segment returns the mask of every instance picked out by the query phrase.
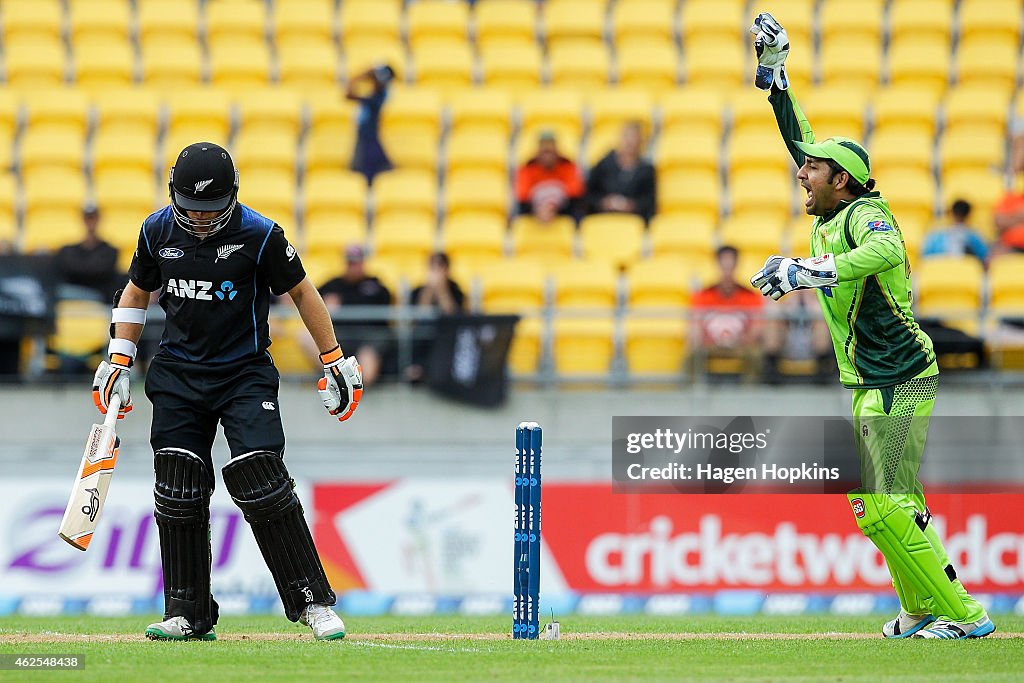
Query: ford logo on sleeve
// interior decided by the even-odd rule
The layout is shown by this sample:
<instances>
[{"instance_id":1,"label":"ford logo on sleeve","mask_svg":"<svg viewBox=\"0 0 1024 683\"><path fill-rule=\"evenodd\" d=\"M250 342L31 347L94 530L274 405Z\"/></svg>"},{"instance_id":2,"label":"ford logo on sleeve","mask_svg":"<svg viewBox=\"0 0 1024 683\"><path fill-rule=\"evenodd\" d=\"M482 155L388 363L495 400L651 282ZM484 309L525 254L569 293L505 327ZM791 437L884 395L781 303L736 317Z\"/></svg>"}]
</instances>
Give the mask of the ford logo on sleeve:
<instances>
[{"instance_id":1,"label":"ford logo on sleeve","mask_svg":"<svg viewBox=\"0 0 1024 683\"><path fill-rule=\"evenodd\" d=\"M158 255L163 258L172 259L176 259L182 257L185 253L180 249L167 247L159 250Z\"/></svg>"}]
</instances>

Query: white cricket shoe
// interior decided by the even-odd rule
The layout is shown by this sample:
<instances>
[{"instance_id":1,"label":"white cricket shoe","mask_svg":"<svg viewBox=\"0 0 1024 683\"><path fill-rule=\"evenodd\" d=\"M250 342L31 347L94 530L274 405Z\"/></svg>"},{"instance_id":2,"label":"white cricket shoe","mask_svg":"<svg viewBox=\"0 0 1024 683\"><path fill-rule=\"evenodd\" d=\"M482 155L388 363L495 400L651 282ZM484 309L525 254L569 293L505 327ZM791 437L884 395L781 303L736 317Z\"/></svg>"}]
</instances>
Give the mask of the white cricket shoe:
<instances>
[{"instance_id":1,"label":"white cricket shoe","mask_svg":"<svg viewBox=\"0 0 1024 683\"><path fill-rule=\"evenodd\" d=\"M947 620L939 620L931 627L920 631L913 636L916 638L941 639L956 639L979 638L987 636L995 631L996 627L989 617L985 616L980 620L969 623L960 623Z\"/></svg>"},{"instance_id":2,"label":"white cricket shoe","mask_svg":"<svg viewBox=\"0 0 1024 683\"><path fill-rule=\"evenodd\" d=\"M920 630L931 624L935 621L935 617L929 614L925 615L913 615L901 610L898 616L884 625L882 631L885 638L906 638L912 636Z\"/></svg>"},{"instance_id":3,"label":"white cricket shoe","mask_svg":"<svg viewBox=\"0 0 1024 683\"><path fill-rule=\"evenodd\" d=\"M317 640L332 640L344 638L346 634L344 622L329 606L314 603L307 606L300 615L299 620L302 624L309 626Z\"/></svg>"},{"instance_id":4,"label":"white cricket shoe","mask_svg":"<svg viewBox=\"0 0 1024 683\"><path fill-rule=\"evenodd\" d=\"M145 630L145 636L152 640L194 640L213 641L217 639L214 629L200 636L193 635L194 631L188 620L181 616L175 616L160 622L152 624Z\"/></svg>"}]
</instances>

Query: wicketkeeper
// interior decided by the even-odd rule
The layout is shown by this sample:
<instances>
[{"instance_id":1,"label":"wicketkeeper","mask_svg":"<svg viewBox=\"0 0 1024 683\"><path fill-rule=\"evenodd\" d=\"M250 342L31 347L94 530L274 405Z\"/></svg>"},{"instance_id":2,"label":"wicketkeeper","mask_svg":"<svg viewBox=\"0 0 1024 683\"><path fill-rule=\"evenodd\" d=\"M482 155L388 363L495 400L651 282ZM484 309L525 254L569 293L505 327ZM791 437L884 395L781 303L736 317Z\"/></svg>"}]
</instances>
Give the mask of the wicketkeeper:
<instances>
[{"instance_id":1,"label":"wicketkeeper","mask_svg":"<svg viewBox=\"0 0 1024 683\"><path fill-rule=\"evenodd\" d=\"M309 625L317 639L344 638L344 624L331 608L337 601L324 572L283 457L285 442L278 400L279 375L268 352L270 296L288 294L321 353L325 373L318 386L324 407L341 421L350 418L364 391L357 359L343 357L328 311L280 226L238 202L238 174L230 155L218 145L202 141L188 146L178 156L169 178L170 204L144 220L126 285L113 312L109 361L101 361L93 382L94 401L104 415L113 395L120 395L123 414L131 409L129 377L152 291L162 290L158 301L167 315L159 352L152 361L146 379L146 392L153 405L151 436L155 468L155 516L159 534L165 601L164 619L144 631L150 639L214 639L219 608L211 593L210 498L216 481L211 452L218 424L222 424L232 457L222 470L224 485L248 521L279 592L288 618Z\"/></svg>"},{"instance_id":2,"label":"wicketkeeper","mask_svg":"<svg viewBox=\"0 0 1024 683\"><path fill-rule=\"evenodd\" d=\"M852 138L834 137L816 143L811 127L788 86L785 63L791 45L784 29L770 14L759 14L751 28L758 62L754 85L769 95L784 142L799 167L796 178L807 193L805 212L814 217L810 235L810 255L807 259L771 256L750 282L773 301L796 289L814 288L832 336L843 385L853 390L853 418L861 456L863 487L848 494L857 524L884 556L902 607L898 616L882 627L886 638L914 637L948 639L979 638L996 630L982 606L963 587L933 526L917 476L938 385L938 369L931 340L919 327L912 314L911 270L901 232L886 200L874 188L868 152Z\"/></svg>"}]
</instances>

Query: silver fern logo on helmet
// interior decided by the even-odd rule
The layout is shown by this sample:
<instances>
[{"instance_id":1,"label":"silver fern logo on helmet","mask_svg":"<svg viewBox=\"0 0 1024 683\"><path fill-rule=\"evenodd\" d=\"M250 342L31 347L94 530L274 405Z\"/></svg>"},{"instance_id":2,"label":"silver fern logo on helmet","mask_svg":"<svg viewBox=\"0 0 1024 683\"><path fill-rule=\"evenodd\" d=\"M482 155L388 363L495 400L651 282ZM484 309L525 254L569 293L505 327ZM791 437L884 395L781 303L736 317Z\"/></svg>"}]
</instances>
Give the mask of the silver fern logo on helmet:
<instances>
[{"instance_id":1,"label":"silver fern logo on helmet","mask_svg":"<svg viewBox=\"0 0 1024 683\"><path fill-rule=\"evenodd\" d=\"M213 182L212 177L211 179L198 181L194 186L196 194L202 191Z\"/></svg>"}]
</instances>

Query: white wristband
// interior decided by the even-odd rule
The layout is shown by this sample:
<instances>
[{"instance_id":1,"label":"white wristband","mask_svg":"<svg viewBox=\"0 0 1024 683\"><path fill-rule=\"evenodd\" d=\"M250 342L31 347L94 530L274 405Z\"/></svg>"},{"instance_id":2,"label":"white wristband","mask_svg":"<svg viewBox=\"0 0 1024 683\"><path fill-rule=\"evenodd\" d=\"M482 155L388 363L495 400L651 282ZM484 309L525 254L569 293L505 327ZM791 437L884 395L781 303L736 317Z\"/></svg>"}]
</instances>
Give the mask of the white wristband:
<instances>
[{"instance_id":1,"label":"white wristband","mask_svg":"<svg viewBox=\"0 0 1024 683\"><path fill-rule=\"evenodd\" d=\"M141 308L117 307L112 310L111 323L131 323L144 325L146 321L147 310Z\"/></svg>"},{"instance_id":2,"label":"white wristband","mask_svg":"<svg viewBox=\"0 0 1024 683\"><path fill-rule=\"evenodd\" d=\"M137 352L137 348L136 344L127 339L116 338L111 340L108 346L108 356L116 353L129 356L134 362Z\"/></svg>"}]
</instances>

